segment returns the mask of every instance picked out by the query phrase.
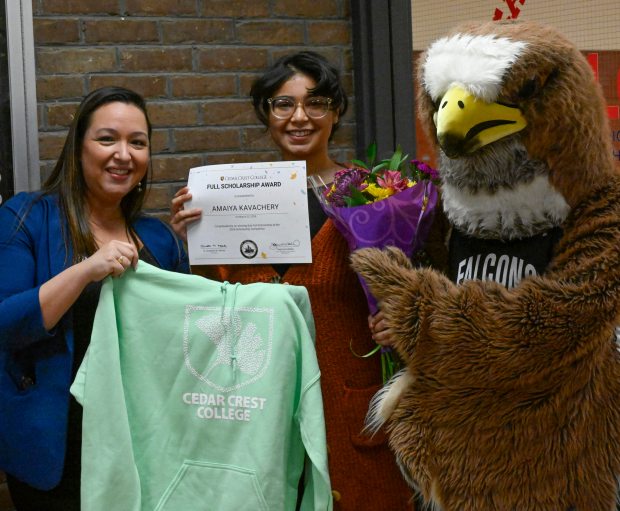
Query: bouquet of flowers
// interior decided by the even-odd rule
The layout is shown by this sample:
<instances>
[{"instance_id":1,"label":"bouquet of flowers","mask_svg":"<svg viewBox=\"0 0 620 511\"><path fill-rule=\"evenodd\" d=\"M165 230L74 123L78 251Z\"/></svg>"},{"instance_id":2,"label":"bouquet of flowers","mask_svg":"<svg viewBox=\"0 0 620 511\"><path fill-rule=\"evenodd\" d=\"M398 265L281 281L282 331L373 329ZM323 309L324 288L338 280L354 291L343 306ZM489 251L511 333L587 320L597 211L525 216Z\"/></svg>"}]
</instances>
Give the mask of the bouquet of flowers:
<instances>
[{"instance_id":1,"label":"bouquet of flowers","mask_svg":"<svg viewBox=\"0 0 620 511\"><path fill-rule=\"evenodd\" d=\"M326 213L346 240L351 251L366 247L383 248L387 246L399 247L409 258L421 248L429 232L437 199L438 172L419 160L409 160L399 146L390 159L381 160L375 167L376 144L372 144L367 151L368 163L352 159L353 167L340 170L335 174L333 183L325 183L312 175L309 180ZM398 370L397 361L391 349L378 346L365 356L370 356L377 352L381 353L383 379L384 383ZM366 295L370 312L373 316L378 310L377 303L360 276L360 281Z\"/></svg>"}]
</instances>

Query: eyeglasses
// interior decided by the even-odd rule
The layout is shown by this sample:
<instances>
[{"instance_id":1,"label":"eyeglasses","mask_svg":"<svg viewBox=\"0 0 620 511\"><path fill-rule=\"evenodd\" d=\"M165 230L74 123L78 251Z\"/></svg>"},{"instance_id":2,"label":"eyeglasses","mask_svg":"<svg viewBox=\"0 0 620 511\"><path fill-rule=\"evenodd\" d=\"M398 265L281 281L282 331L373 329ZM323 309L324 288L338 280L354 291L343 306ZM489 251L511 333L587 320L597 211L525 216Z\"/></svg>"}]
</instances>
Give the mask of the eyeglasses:
<instances>
[{"instance_id":1,"label":"eyeglasses","mask_svg":"<svg viewBox=\"0 0 620 511\"><path fill-rule=\"evenodd\" d=\"M298 106L302 106L307 116L314 119L319 119L325 116L331 107L332 99L318 96L311 96L306 98L302 101L296 102L293 98L286 96L279 96L267 100L270 106L272 114L277 118L282 119L289 119L294 113Z\"/></svg>"}]
</instances>

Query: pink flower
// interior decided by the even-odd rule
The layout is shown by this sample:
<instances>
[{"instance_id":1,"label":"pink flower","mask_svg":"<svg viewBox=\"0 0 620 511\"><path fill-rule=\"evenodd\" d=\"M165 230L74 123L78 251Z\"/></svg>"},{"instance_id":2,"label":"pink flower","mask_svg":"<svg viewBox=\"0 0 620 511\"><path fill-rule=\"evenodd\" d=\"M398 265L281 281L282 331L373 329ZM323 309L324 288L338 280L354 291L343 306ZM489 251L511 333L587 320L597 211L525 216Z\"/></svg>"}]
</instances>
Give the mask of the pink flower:
<instances>
[{"instance_id":1,"label":"pink flower","mask_svg":"<svg viewBox=\"0 0 620 511\"><path fill-rule=\"evenodd\" d=\"M406 189L408 185L408 178L403 178L400 171L389 170L384 171L382 176L377 176L377 184L383 188L390 189L394 190L395 192L402 191Z\"/></svg>"}]
</instances>

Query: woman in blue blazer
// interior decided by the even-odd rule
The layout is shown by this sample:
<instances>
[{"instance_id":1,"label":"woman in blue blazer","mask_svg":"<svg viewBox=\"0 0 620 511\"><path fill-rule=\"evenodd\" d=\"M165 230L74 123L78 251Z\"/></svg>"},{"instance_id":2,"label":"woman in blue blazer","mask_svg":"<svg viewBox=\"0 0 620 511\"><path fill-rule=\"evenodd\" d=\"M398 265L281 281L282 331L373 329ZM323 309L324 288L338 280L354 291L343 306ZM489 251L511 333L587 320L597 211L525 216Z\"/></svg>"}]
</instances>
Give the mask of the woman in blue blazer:
<instances>
[{"instance_id":1,"label":"woman in blue blazer","mask_svg":"<svg viewBox=\"0 0 620 511\"><path fill-rule=\"evenodd\" d=\"M182 244L169 227L159 220L141 215L150 161L151 128L143 98L129 89L106 87L94 91L84 98L76 113L57 164L40 192L18 194L0 207L0 469L6 472L11 495L18 511L41 510L79 510L80 488L81 409L68 390L88 345L102 279L110 275L116 277L136 267L139 258L167 270L189 272L188 260Z\"/></svg>"}]
</instances>

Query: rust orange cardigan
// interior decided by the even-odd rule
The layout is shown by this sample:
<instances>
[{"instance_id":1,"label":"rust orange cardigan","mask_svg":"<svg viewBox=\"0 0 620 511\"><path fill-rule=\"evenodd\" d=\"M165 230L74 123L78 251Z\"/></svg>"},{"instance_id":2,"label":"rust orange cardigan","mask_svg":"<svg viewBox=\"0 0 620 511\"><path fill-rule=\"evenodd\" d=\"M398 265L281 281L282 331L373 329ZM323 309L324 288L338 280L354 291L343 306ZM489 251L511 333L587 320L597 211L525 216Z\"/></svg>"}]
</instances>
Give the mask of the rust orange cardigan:
<instances>
[{"instance_id":1,"label":"rust orange cardigan","mask_svg":"<svg viewBox=\"0 0 620 511\"><path fill-rule=\"evenodd\" d=\"M365 297L356 275L350 268L348 261L349 252L344 239L329 219L312 240L313 264L292 265L282 278L282 282L304 286L308 289L316 326L316 350L321 373L321 383L325 412L330 475L336 511L390 511L413 510L412 491L406 486L382 431L371 438L361 433L370 399L381 386L381 368L378 354L368 358L359 358L353 355L351 348L358 354L365 354L374 347L367 324L368 310ZM215 267L193 267L193 272L214 279L236 283L268 282L278 275L270 265L230 265Z\"/></svg>"}]
</instances>

